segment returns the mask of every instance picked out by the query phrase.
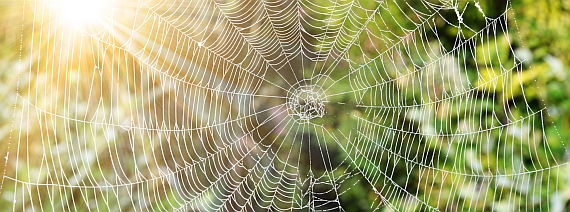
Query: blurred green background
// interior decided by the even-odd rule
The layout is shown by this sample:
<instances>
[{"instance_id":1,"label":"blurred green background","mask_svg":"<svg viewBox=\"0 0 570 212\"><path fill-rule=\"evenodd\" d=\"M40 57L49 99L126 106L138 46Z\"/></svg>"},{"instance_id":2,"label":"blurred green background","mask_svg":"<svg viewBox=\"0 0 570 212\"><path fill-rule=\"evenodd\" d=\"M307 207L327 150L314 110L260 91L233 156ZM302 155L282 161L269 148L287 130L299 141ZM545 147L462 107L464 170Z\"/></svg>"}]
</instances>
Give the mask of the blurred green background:
<instances>
[{"instance_id":1,"label":"blurred green background","mask_svg":"<svg viewBox=\"0 0 570 212\"><path fill-rule=\"evenodd\" d=\"M548 166L536 169L543 171L533 174L532 178L539 174L541 180L529 186L536 188L528 190L513 188L517 192L507 192L508 197L486 194L494 190L479 191L475 188L480 184L470 183L472 179L465 179L461 185L451 184L458 180L439 181L427 178L422 180L433 184L409 188L424 198L435 200L427 204L444 211L516 211L521 209L539 211L570 211L570 166L566 165L550 169L546 167L568 163L570 127L570 20L570 1L562 0L518 0L510 2L505 1L483 0L479 2L488 17L497 17L505 11L506 5L510 4L508 14L508 32L511 36L507 42L497 43L497 49L506 49L500 57L513 58L512 51L519 58L524 60L520 81L510 81L514 85L501 85L506 90L493 90L495 95L503 97L509 101L494 100L486 107L499 108L519 102L528 102L531 108L538 110L546 106L549 115L528 125L539 127L533 128L521 128L510 137L500 134L490 140L511 140L515 145L522 145L523 141L515 141L515 137L525 137L530 134L543 135L548 141L548 146L541 145L532 151L538 155L522 155L521 159L526 167L533 167L533 159L538 160L549 158L551 153L555 158L557 163L547 162L539 164ZM32 76L19 74L19 60L26 61L30 58L25 49L21 51L21 43L25 46L30 36L22 35L22 11L26 21L32 15L27 8L22 9L22 1L0 1L0 152L13 152L14 135L19 135L12 132L13 123L17 122L20 106L15 104L18 100L17 91ZM373 189L362 177L348 178L345 184L351 187L340 198L343 208L352 211L366 211L378 206L378 198ZM501 155L485 161L475 153L457 154L446 159L459 164L478 164L490 170L499 170L507 164L511 154L504 149L491 149L489 155ZM446 47L454 46L457 29L446 24L437 25L440 38ZM477 10L469 9L463 16L466 24L476 29L484 26L485 20ZM339 116L332 120L325 120L337 129L349 129L354 127L356 123L350 116ZM13 206L10 194L3 192L0 201L0 211L10 211ZM419 176L411 179L402 174L391 179L399 184L418 184ZM517 116L528 113L526 107L508 107ZM512 184L512 179L504 179L505 187L523 185L518 181ZM327 113L343 113L348 107L338 106ZM13 181L7 180L3 182L3 188L14 189ZM30 152L41 152L41 145L29 145ZM443 16L453 19L455 12L451 10L442 12ZM404 202L409 201L404 197L393 197L390 202ZM495 77L496 73L484 73L485 69L479 69L481 75L486 75L490 78ZM348 156L344 154L335 154L336 160L341 161ZM397 21L406 22L402 13L394 17ZM337 170L339 176L345 173L346 164ZM477 71L474 64L468 64L468 69ZM12 163L8 163L7 172L13 171ZM439 195L439 198L425 198L425 195ZM45 210L66 210L59 206ZM339 89L350 86L346 84L339 84ZM470 201L476 201L476 204L459 204ZM445 145L434 145L435 151ZM461 9L467 2L459 1ZM348 51L357 57L358 51ZM26 206L17 206L14 210L20 210ZM371 165L361 164L363 170ZM456 192L445 189L453 186ZM390 163L390 160L379 160L383 163ZM350 114L365 112L356 110ZM406 120L414 123L422 120ZM460 206L452 206L456 200ZM387 164L376 164L382 168ZM74 210L85 211L84 207ZM409 1L412 5L419 1ZM390 208L379 207L384 211ZM481 201L479 194L486 200ZM343 69L342 63L337 69ZM126 205L122 210L129 210ZM63 199L71 197L59 196ZM462 113L458 112L459 119ZM438 117L443 120L447 117ZM410 211L416 210L413 206Z\"/></svg>"}]
</instances>

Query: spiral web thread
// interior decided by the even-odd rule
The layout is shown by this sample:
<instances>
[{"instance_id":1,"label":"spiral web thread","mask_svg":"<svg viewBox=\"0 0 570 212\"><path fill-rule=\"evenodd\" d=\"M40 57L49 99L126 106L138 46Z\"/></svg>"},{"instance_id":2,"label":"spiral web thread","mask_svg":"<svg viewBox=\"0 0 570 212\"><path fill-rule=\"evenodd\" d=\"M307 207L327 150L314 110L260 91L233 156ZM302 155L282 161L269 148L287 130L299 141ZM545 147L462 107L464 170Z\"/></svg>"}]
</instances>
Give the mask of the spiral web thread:
<instances>
[{"instance_id":1,"label":"spiral web thread","mask_svg":"<svg viewBox=\"0 0 570 212\"><path fill-rule=\"evenodd\" d=\"M94 20L80 22L68 19L59 3L47 0L26 2L23 35L30 38L21 44L27 57L23 57L13 128L1 189L3 198L11 200L13 211L31 210L162 211L168 210L197 211L322 210L343 211L348 209L342 200L356 183L364 183L375 200L369 210L388 209L399 211L437 210L473 210L490 201L506 202L508 210L552 210L548 200L534 194L545 186L556 190L558 168L566 164L557 160L544 131L546 107L536 108L526 101L503 104L516 95L526 96L523 61L517 57L510 42L515 39L508 29L514 24L509 9L497 17L488 17L476 1L460 7L456 1L318 1L296 0L107 1ZM444 41L436 26L449 25L457 29L455 42ZM463 11L479 10L479 28L463 23ZM335 128L330 120L347 120L349 127ZM491 169L481 161L505 161Z\"/></svg>"}]
</instances>

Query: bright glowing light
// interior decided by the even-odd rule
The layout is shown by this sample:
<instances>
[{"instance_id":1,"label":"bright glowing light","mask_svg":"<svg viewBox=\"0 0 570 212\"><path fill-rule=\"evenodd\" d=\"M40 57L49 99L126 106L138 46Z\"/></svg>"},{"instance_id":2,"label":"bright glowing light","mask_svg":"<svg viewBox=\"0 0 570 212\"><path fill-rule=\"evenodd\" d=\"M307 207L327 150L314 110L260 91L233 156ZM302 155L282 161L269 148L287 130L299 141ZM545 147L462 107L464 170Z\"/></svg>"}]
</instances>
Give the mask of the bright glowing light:
<instances>
[{"instance_id":1,"label":"bright glowing light","mask_svg":"<svg viewBox=\"0 0 570 212\"><path fill-rule=\"evenodd\" d=\"M57 0L56 6L57 6L59 12L61 12L66 21L72 22L72 23L80 25L91 22L95 21L100 15L106 5L107 0Z\"/></svg>"}]
</instances>

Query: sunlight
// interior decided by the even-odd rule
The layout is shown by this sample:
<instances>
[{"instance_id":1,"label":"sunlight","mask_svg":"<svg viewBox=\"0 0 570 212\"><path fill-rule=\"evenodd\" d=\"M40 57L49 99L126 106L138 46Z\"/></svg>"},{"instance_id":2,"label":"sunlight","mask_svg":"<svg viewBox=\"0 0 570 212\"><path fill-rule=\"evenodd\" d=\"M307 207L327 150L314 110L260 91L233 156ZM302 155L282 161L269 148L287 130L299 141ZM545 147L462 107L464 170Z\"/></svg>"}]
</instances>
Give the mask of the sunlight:
<instances>
[{"instance_id":1,"label":"sunlight","mask_svg":"<svg viewBox=\"0 0 570 212\"><path fill-rule=\"evenodd\" d=\"M101 13L107 4L109 0L57 0L56 7L62 14L65 20L66 21L71 22L77 25L81 25L95 21L101 14Z\"/></svg>"}]
</instances>

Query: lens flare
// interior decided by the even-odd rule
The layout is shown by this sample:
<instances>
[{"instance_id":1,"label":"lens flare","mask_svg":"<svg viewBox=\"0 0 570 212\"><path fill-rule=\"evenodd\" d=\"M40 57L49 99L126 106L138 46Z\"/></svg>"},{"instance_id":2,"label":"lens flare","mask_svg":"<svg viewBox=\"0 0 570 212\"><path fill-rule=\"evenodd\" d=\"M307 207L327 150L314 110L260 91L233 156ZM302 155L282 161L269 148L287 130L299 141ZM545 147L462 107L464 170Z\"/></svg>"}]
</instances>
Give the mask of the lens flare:
<instances>
[{"instance_id":1,"label":"lens flare","mask_svg":"<svg viewBox=\"0 0 570 212\"><path fill-rule=\"evenodd\" d=\"M85 24L91 23L97 20L101 15L108 3L106 0L58 0L55 5L56 5L57 9L61 14L64 17L65 21L70 22L76 25L81 26Z\"/></svg>"}]
</instances>

